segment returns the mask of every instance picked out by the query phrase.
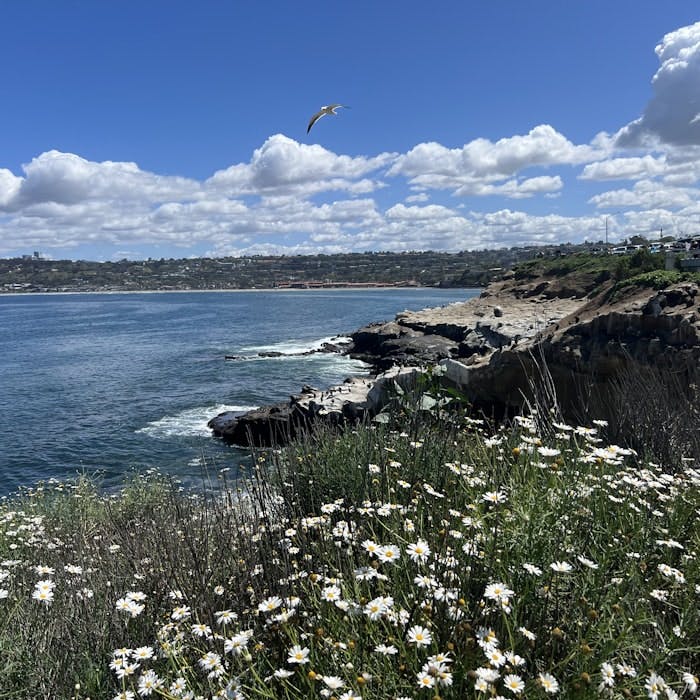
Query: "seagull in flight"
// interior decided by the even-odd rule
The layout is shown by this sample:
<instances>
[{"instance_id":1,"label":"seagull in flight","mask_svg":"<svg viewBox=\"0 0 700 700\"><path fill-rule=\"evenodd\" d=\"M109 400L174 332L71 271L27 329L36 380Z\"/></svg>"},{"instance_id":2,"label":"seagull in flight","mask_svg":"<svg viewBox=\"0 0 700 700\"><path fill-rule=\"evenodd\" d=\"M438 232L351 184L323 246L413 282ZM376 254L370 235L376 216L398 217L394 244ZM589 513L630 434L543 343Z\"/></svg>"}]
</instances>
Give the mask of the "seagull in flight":
<instances>
[{"instance_id":1,"label":"seagull in flight","mask_svg":"<svg viewBox=\"0 0 700 700\"><path fill-rule=\"evenodd\" d=\"M312 116L309 122L307 129L307 134L309 133L313 125L322 117L326 115L337 115L336 109L341 108L348 108L348 106L341 104L335 103L330 105L321 107L321 109Z\"/></svg>"}]
</instances>

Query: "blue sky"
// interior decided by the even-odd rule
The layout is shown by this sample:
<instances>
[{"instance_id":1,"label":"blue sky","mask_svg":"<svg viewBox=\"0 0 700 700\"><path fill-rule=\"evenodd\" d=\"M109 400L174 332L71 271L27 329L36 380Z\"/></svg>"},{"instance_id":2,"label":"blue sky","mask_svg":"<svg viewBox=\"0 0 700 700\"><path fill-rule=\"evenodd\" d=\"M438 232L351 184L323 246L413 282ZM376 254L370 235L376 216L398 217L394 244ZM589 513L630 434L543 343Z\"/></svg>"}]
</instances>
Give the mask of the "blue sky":
<instances>
[{"instance_id":1,"label":"blue sky","mask_svg":"<svg viewBox=\"0 0 700 700\"><path fill-rule=\"evenodd\" d=\"M25 0L0 7L0 257L39 251L49 257L96 259L314 253L377 250L456 250L602 239L607 225L611 242L635 234L700 234L700 9L695 0L475 1L429 3L391 0L317 3L150 0L109 2ZM321 106L336 102L351 107L319 120L307 136L306 123Z\"/></svg>"}]
</instances>

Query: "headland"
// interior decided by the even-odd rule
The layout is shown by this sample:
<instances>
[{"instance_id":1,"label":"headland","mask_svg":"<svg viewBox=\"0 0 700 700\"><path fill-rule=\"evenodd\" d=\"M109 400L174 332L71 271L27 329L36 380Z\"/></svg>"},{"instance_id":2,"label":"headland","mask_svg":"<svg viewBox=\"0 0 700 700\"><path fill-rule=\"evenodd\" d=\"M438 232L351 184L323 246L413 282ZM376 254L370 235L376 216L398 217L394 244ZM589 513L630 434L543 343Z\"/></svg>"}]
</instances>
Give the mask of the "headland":
<instances>
[{"instance_id":1,"label":"headland","mask_svg":"<svg viewBox=\"0 0 700 700\"><path fill-rule=\"evenodd\" d=\"M667 370L679 378L690 377L700 364L700 286L696 275L661 269L664 260L645 254L615 259L581 255L549 261L538 260L515 268L485 288L479 297L441 307L400 313L392 321L373 323L350 334L351 343L337 349L370 364L372 376L348 379L341 385L327 389L306 388L286 401L242 415L222 414L209 422L214 435L234 444L279 444L318 421L340 424L377 414L387 402L394 384L408 385L429 367L441 366L442 382L459 391L480 414L500 417L520 411L547 384L564 414L584 410L605 420L614 407L609 405L609 388L629 370Z\"/></svg>"}]
</instances>

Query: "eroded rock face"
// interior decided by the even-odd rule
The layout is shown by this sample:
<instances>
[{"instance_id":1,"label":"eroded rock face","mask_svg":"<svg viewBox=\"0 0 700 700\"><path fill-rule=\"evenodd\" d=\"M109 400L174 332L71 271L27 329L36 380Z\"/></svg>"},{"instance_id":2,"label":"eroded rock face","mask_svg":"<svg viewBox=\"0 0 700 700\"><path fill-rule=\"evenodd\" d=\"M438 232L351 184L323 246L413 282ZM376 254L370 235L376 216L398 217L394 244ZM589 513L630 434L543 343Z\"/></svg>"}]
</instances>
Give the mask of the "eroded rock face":
<instances>
[{"instance_id":1,"label":"eroded rock face","mask_svg":"<svg viewBox=\"0 0 700 700\"><path fill-rule=\"evenodd\" d=\"M697 285L687 283L674 286L660 292L644 288L633 288L612 299L603 297L583 300L575 310L521 343L514 343L467 362L452 360L444 361L448 380L463 391L478 407L496 408L498 413L518 409L526 396L532 396L532 380L537 381L544 364L554 383L559 403L565 409L587 401L592 410L603 409L601 401L611 380L633 364L652 365L683 373L700 364L700 294Z\"/></svg>"},{"instance_id":2,"label":"eroded rock face","mask_svg":"<svg viewBox=\"0 0 700 700\"><path fill-rule=\"evenodd\" d=\"M475 355L486 356L493 352L531 339L543 330L580 307L582 302L577 299L549 299L533 296L522 298L506 292L494 295L491 287L479 297L438 308L398 314L395 320L385 324L372 324L351 335L354 347L350 354L383 369L392 364L431 364L444 359L470 358Z\"/></svg>"},{"instance_id":3,"label":"eroded rock face","mask_svg":"<svg viewBox=\"0 0 700 700\"><path fill-rule=\"evenodd\" d=\"M533 391L533 383L541 382L543 365L553 381L560 406L566 411L588 397L590 410L596 412L595 396L603 397L611 379L634 362L681 371L700 366L700 290L695 283L681 283L658 292L648 288L631 287L612 293L612 285L599 287L597 296L590 298L578 288L554 281L534 281L519 285L512 280L490 286L480 297L439 308L398 314L394 321L367 325L353 334L351 355L371 363L380 374L374 377L353 378L324 392L307 387L290 401L240 416L222 414L209 422L214 433L232 444L281 445L320 420L337 426L378 412L388 399L393 381L408 385L427 366L440 362L446 367L445 381L461 390L475 407L492 416L517 411Z\"/></svg>"}]
</instances>

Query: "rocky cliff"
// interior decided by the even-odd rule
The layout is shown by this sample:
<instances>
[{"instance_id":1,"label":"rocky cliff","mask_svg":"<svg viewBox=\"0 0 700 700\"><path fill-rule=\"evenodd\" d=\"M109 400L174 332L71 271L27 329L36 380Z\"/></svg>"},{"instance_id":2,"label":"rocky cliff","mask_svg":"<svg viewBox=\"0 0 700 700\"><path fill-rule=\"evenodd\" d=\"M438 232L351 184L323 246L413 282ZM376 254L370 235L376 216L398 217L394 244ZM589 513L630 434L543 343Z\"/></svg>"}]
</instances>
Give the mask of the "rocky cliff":
<instances>
[{"instance_id":1,"label":"rocky cliff","mask_svg":"<svg viewBox=\"0 0 700 700\"><path fill-rule=\"evenodd\" d=\"M209 423L215 434L235 444L279 444L320 419L334 425L375 413L382 407L392 381L410 382L423 367L439 363L445 366L445 380L464 394L476 408L494 416L519 410L541 380L544 367L563 411L584 405L589 412L602 416L605 393L612 379L635 363L669 369L682 376L700 367L700 296L697 282L677 283L659 291L640 284L618 287L604 273L522 278L512 275L488 287L479 297L439 308L398 314L392 322L371 324L356 331L346 352L371 364L376 370L374 377L348 380L342 386L323 391L308 389L289 401L242 416L219 416Z\"/></svg>"},{"instance_id":2,"label":"rocky cliff","mask_svg":"<svg viewBox=\"0 0 700 700\"><path fill-rule=\"evenodd\" d=\"M634 284L619 289L611 282L596 286L563 284L558 280L539 280L522 284L512 278L490 286L479 298L441 308L401 314L392 323L371 325L353 334L354 353L381 369L391 363L410 365L439 362L445 366L447 379L464 393L473 404L491 414L518 409L532 393L532 382L537 381L544 365L552 378L557 396L564 410L587 399L589 409L600 410L600 399L612 378L635 363L660 367L687 375L700 365L700 296L697 282L679 283L660 290Z\"/></svg>"}]
</instances>

